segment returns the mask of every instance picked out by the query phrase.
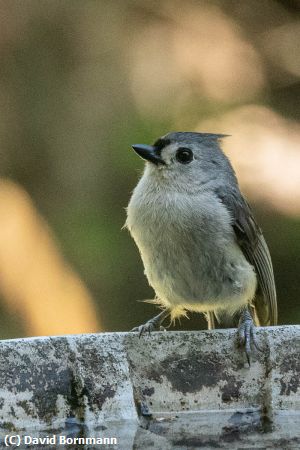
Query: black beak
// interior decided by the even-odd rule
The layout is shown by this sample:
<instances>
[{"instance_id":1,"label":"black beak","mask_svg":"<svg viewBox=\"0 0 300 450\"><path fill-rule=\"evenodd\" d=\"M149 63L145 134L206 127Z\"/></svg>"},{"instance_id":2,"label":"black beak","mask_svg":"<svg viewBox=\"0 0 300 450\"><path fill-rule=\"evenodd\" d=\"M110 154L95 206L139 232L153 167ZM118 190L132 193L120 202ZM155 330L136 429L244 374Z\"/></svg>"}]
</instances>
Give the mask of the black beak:
<instances>
[{"instance_id":1,"label":"black beak","mask_svg":"<svg viewBox=\"0 0 300 450\"><path fill-rule=\"evenodd\" d=\"M160 156L158 148L154 146L141 144L133 144L132 147L140 157L147 161L151 162L157 165L162 164L164 165L165 163Z\"/></svg>"}]
</instances>

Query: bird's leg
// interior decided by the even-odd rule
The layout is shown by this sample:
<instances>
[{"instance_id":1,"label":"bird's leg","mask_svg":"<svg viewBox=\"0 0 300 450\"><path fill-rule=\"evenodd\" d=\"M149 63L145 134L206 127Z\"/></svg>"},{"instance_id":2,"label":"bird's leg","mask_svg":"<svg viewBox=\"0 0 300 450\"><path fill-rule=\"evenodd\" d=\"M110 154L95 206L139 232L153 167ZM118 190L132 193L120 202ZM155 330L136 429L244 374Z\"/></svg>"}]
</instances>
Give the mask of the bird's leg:
<instances>
[{"instance_id":1,"label":"bird's leg","mask_svg":"<svg viewBox=\"0 0 300 450\"><path fill-rule=\"evenodd\" d=\"M258 350L261 351L260 347L258 345L255 335L255 326L250 312L248 308L245 308L242 312L239 320L238 331L239 343L241 347L243 347L246 355L249 366L250 366L251 344Z\"/></svg>"},{"instance_id":2,"label":"bird's leg","mask_svg":"<svg viewBox=\"0 0 300 450\"><path fill-rule=\"evenodd\" d=\"M146 322L146 323L139 326L133 328L131 331L140 333L138 334L140 338L143 333L148 332L150 336L151 331L159 331L162 323L170 314L170 309L166 309L151 319Z\"/></svg>"},{"instance_id":3,"label":"bird's leg","mask_svg":"<svg viewBox=\"0 0 300 450\"><path fill-rule=\"evenodd\" d=\"M208 324L208 330L211 330L216 328L215 317L213 312L209 311L205 314Z\"/></svg>"}]
</instances>

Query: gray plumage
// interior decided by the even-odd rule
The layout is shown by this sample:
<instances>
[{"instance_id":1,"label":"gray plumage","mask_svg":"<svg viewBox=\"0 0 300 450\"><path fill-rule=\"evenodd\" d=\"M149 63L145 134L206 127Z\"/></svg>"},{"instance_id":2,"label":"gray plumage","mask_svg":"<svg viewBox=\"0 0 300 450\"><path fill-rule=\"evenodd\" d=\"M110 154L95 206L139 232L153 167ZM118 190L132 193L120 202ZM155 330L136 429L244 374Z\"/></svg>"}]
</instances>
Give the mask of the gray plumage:
<instances>
[{"instance_id":1,"label":"gray plumage","mask_svg":"<svg viewBox=\"0 0 300 450\"><path fill-rule=\"evenodd\" d=\"M256 323L262 325L273 325L277 323L277 309L275 285L272 264L268 248L261 231L254 218L250 208L240 191L234 171L229 161L220 148L220 141L225 135L204 133L177 132L170 133L156 141L153 146L136 145L132 147L147 161L144 173L134 191L128 206L126 224L139 249L149 283L156 293L155 301L168 311L173 319L190 311L206 312L211 327L221 324L232 325L235 314L251 305Z\"/></svg>"}]
</instances>

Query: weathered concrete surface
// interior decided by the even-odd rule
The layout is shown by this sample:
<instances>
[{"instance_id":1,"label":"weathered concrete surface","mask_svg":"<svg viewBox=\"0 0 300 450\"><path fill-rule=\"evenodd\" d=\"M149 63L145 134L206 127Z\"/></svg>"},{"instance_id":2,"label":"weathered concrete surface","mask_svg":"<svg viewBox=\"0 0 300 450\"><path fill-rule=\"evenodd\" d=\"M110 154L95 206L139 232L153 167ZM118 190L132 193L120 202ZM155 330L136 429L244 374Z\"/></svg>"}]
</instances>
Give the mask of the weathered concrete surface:
<instances>
[{"instance_id":1,"label":"weathered concrete surface","mask_svg":"<svg viewBox=\"0 0 300 450\"><path fill-rule=\"evenodd\" d=\"M300 448L300 325L259 329L256 336L263 351L255 354L250 369L241 350L236 347L236 330L221 330L194 332L161 332L139 338L136 333L113 333L0 341L0 432L25 432L36 429L35 436L54 431L82 435L92 435L101 432L118 438L118 448L177 448L278 448Z\"/></svg>"}]
</instances>

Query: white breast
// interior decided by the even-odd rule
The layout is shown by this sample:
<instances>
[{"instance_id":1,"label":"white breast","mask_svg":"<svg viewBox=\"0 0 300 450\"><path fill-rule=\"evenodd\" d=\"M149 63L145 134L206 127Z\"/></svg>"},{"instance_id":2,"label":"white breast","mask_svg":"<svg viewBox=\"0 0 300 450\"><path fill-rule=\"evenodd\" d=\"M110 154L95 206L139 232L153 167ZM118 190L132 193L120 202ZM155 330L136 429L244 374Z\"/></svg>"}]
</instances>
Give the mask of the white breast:
<instances>
[{"instance_id":1,"label":"white breast","mask_svg":"<svg viewBox=\"0 0 300 450\"><path fill-rule=\"evenodd\" d=\"M157 296L164 305L174 307L181 305L199 311L214 309L227 301L239 303L245 303L255 291L255 275L252 268L235 242L228 211L211 192L205 192L199 193L195 196L189 196L172 192L167 192L152 184L144 175L135 189L128 206L126 224L139 249L149 283L154 289Z\"/></svg>"}]
</instances>

